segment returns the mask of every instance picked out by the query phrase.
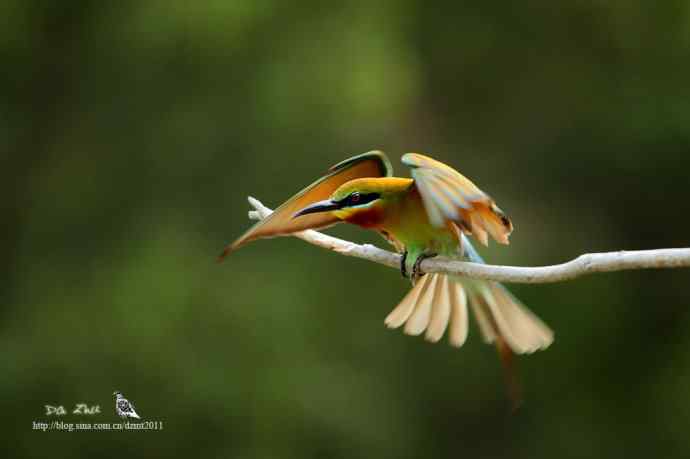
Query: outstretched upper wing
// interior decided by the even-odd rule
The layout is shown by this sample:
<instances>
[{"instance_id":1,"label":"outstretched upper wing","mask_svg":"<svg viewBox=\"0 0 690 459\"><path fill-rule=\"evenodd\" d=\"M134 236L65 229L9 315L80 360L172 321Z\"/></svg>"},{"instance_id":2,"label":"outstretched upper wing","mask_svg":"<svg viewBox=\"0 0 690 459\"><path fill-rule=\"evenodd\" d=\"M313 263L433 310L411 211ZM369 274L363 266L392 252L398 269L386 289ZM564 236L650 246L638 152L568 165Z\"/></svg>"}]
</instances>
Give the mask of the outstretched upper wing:
<instances>
[{"instance_id":1,"label":"outstretched upper wing","mask_svg":"<svg viewBox=\"0 0 690 459\"><path fill-rule=\"evenodd\" d=\"M371 151L345 160L331 167L328 175L324 176L301 191L281 205L269 216L253 226L239 238L225 248L218 259L222 259L231 252L245 244L256 239L287 235L308 229L317 229L327 227L337 223L338 219L329 212L317 213L303 216L297 219L293 219L294 213L315 202L329 198L334 191L343 184L351 180L358 178L392 176L392 168L388 159L384 153L379 151Z\"/></svg>"},{"instance_id":2,"label":"outstretched upper wing","mask_svg":"<svg viewBox=\"0 0 690 459\"><path fill-rule=\"evenodd\" d=\"M488 242L487 232L499 243L508 244L508 237L512 231L512 224L491 198L468 179L452 168L440 162L419 154L409 153L402 156L402 162L411 168L411 174L422 198L428 216L432 224L439 227L444 226L451 222L457 223L465 233L474 235L485 246Z\"/></svg>"}]
</instances>

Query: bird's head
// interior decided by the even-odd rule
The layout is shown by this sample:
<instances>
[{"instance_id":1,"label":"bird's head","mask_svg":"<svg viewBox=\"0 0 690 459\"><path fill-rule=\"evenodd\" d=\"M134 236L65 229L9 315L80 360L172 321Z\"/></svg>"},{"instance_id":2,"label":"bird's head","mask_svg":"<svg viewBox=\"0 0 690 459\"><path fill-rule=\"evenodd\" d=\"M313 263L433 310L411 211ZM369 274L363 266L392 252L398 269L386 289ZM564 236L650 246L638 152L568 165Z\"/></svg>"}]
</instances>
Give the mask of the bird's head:
<instances>
[{"instance_id":1,"label":"bird's head","mask_svg":"<svg viewBox=\"0 0 690 459\"><path fill-rule=\"evenodd\" d=\"M337 217L342 220L356 213L368 210L382 203L387 194L387 190L382 178L363 178L349 181L342 185L332 193L329 199L316 202L302 209L294 214L293 218L308 214L320 212L331 212Z\"/></svg>"},{"instance_id":2,"label":"bird's head","mask_svg":"<svg viewBox=\"0 0 690 459\"><path fill-rule=\"evenodd\" d=\"M339 219L365 226L377 219L382 217L385 205L395 196L399 196L401 191L407 190L413 181L407 179L388 177L378 177L376 178L364 178L356 179L346 182L334 191L329 199L313 203L294 214L293 218L308 214L320 212L331 212Z\"/></svg>"},{"instance_id":3,"label":"bird's head","mask_svg":"<svg viewBox=\"0 0 690 459\"><path fill-rule=\"evenodd\" d=\"M115 397L122 396L122 394L118 391L114 391L113 394Z\"/></svg>"}]
</instances>

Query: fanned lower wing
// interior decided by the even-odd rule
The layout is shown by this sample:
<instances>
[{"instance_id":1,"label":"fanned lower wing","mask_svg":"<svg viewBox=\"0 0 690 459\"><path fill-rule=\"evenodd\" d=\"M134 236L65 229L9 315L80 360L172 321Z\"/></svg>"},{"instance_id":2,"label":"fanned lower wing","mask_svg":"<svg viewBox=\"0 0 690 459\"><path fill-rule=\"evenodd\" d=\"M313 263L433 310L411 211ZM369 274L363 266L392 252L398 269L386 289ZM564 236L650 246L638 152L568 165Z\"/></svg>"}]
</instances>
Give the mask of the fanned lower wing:
<instances>
[{"instance_id":1,"label":"fanned lower wing","mask_svg":"<svg viewBox=\"0 0 690 459\"><path fill-rule=\"evenodd\" d=\"M308 229L318 229L333 225L339 221L330 212L316 213L293 219L294 213L315 202L329 198L334 191L341 185L351 180L358 178L392 176L392 168L389 161L383 152L377 151L372 151L345 160L331 167L328 174L307 187L278 207L271 215L257 223L231 244L227 246L219 257L220 261L231 252L253 240L291 234Z\"/></svg>"},{"instance_id":2,"label":"fanned lower wing","mask_svg":"<svg viewBox=\"0 0 690 459\"><path fill-rule=\"evenodd\" d=\"M471 234L484 245L488 245L488 235L492 236L496 241L502 244L509 244L508 238L513 228L510 221L490 197L468 179L452 168L440 162L420 154L409 153L402 156L402 162L411 168L411 174L422 199L430 221L434 226L441 227L446 226L451 222L455 223L467 234Z\"/></svg>"},{"instance_id":3,"label":"fanned lower wing","mask_svg":"<svg viewBox=\"0 0 690 459\"><path fill-rule=\"evenodd\" d=\"M462 346L466 340L468 332L468 305L476 320L480 331L487 343L504 343L513 353L524 354L547 348L554 341L554 334L552 330L503 286L496 282L461 280L441 273L431 273L422 276L398 305L385 319L386 326L390 328L398 328L404 325L403 331L409 335L419 335L425 332L426 339L432 342L440 341L447 328L450 344L457 347Z\"/></svg>"}]
</instances>

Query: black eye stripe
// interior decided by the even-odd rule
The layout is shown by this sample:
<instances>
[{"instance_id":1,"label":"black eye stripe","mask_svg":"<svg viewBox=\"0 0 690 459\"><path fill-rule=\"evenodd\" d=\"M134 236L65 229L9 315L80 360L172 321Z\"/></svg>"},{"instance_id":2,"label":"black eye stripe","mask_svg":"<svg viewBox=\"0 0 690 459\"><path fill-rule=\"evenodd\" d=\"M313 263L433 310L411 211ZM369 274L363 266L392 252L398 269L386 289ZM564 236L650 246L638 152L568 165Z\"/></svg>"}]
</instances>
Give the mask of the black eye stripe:
<instances>
[{"instance_id":1,"label":"black eye stripe","mask_svg":"<svg viewBox=\"0 0 690 459\"><path fill-rule=\"evenodd\" d=\"M356 192L354 192L338 202L339 207L348 207L360 205L368 203L380 198L380 193L369 193L363 194Z\"/></svg>"}]
</instances>

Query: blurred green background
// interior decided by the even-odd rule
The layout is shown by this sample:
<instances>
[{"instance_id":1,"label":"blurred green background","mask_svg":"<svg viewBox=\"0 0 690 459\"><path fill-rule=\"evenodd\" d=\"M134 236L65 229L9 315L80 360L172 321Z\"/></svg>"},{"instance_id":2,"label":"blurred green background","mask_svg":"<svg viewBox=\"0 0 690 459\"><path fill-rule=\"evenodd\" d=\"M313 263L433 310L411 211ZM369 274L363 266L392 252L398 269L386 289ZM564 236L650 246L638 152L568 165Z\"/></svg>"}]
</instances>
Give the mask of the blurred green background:
<instances>
[{"instance_id":1,"label":"blurred green background","mask_svg":"<svg viewBox=\"0 0 690 459\"><path fill-rule=\"evenodd\" d=\"M481 251L491 262L529 266L561 262L586 252L688 246L690 145L690 5L687 1L447 2L402 1L288 2L261 0L69 2L4 0L0 5L0 133L3 149L0 177L2 276L0 295L0 424L2 457L144 457L329 458L472 457L688 457L690 453L690 355L688 270L642 271L598 275L560 284L510 286L513 291L556 330L556 342L548 351L518 359L527 402L511 416L498 359L474 329L461 351L385 329L383 319L409 287L394 270L330 253L289 237L252 243L218 266L213 260L222 247L247 228L247 194L273 207L342 159L375 148L387 151L401 175L400 154L421 151L455 166L492 194L516 223L511 245ZM163 432L33 432L32 421L47 419L43 405L100 404L102 413L93 417L63 416L63 422L116 422L111 393L117 388L133 401L143 418L165 422ZM359 241L383 242L355 228L335 228L333 233Z\"/></svg>"}]
</instances>

